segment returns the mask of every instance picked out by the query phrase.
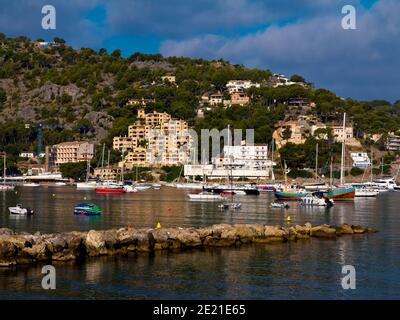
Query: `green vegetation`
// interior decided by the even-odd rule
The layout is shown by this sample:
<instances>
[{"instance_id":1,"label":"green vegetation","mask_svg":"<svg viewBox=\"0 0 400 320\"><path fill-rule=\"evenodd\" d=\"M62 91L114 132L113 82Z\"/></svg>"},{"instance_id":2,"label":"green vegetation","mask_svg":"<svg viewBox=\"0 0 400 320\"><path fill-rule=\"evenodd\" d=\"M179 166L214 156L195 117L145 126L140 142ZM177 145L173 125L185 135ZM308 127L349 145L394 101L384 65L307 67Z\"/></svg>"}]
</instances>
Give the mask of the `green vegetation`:
<instances>
[{"instance_id":1,"label":"green vegetation","mask_svg":"<svg viewBox=\"0 0 400 320\"><path fill-rule=\"evenodd\" d=\"M162 170L166 173L164 173L160 176L160 180L163 181L171 182L178 178L182 170L182 166L173 166L169 167L162 167Z\"/></svg>"},{"instance_id":2,"label":"green vegetation","mask_svg":"<svg viewBox=\"0 0 400 320\"><path fill-rule=\"evenodd\" d=\"M75 180L76 181L84 181L86 178L87 169L87 165L86 162L80 162L76 163L65 163L60 165L60 171L63 177L66 178L70 178Z\"/></svg>"},{"instance_id":3,"label":"green vegetation","mask_svg":"<svg viewBox=\"0 0 400 320\"><path fill-rule=\"evenodd\" d=\"M294 169L292 169L288 174L289 177L294 179L297 178L313 178L314 176L314 174L306 170Z\"/></svg>"},{"instance_id":4,"label":"green vegetation","mask_svg":"<svg viewBox=\"0 0 400 320\"><path fill-rule=\"evenodd\" d=\"M357 167L353 167L350 171L350 174L353 176L359 176L363 174L364 172L365 171L361 168Z\"/></svg>"},{"instance_id":5,"label":"green vegetation","mask_svg":"<svg viewBox=\"0 0 400 320\"><path fill-rule=\"evenodd\" d=\"M255 143L270 143L273 132L279 121L289 118L294 118L303 112L317 116L325 122L341 122L343 111L347 113L354 125L356 137L361 138L366 134L381 133L383 137L374 147L384 148L385 138L388 132L398 132L400 127L400 100L392 104L386 101L357 101L349 98L343 99L329 90L300 85L272 87L269 83L272 74L270 70L251 69L222 60L211 61L181 57L164 57L159 54L145 54L137 52L126 58L122 57L119 48L109 53L103 47L97 52L89 48L74 49L66 44L65 40L55 36L54 41L60 45L46 48L38 47L27 37L8 38L0 32L0 148L15 157L21 150L36 150L38 141L35 126L40 123L55 127L43 130L43 145L50 145L69 140L94 140L102 134L101 142L111 149L113 136L127 134L128 126L136 120L137 108L126 104L130 99L150 98L156 102L146 104L146 112L154 111L167 112L174 117L184 119L198 131L203 128L225 129L228 124L235 129L255 129ZM334 143L332 133L320 128L314 137L308 137L303 145L288 144L278 152L291 169L313 168L315 161L315 144L319 144L320 153L318 161L322 173L326 171L331 158L337 163L340 147ZM197 118L201 95L224 89L226 82L233 79L248 79L262 84L260 88L252 88L246 91L252 100L247 106L217 107L205 112L203 118ZM289 104L298 99L315 102L315 107L305 112ZM163 83L161 77L170 74L176 75L176 84ZM176 174L174 167L161 177L170 181ZM302 76L296 74L291 77L292 82L306 82ZM113 152L111 163L117 163L121 155ZM369 147L374 143L368 138L363 138L362 142ZM283 134L283 139L288 140L292 133L287 129ZM21 114L29 115L29 120L22 121ZM97 158L92 163L98 165L99 153L96 149ZM30 130L24 127L25 122L32 124ZM387 157L385 164L391 163ZM108 119L103 122L98 119Z\"/></svg>"}]
</instances>

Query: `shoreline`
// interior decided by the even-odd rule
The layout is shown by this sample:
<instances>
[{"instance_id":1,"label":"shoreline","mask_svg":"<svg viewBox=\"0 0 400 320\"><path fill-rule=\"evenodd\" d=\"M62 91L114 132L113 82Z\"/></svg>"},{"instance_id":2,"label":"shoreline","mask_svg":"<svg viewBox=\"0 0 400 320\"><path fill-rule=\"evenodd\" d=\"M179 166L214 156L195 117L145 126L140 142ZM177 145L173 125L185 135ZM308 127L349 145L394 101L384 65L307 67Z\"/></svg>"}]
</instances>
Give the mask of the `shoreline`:
<instances>
[{"instance_id":1,"label":"shoreline","mask_svg":"<svg viewBox=\"0 0 400 320\"><path fill-rule=\"evenodd\" d=\"M22 233L16 233L10 229L4 228L0 229L0 267L10 267L23 264L34 264L38 262L65 261L83 260L87 257L119 255L127 255L131 252L152 252L162 250L174 252L190 249L199 249L207 247L231 247L254 243L265 243L269 244L313 238L329 238L334 239L343 235L359 235L378 232L372 228L346 224L339 226L324 225L312 226L309 222L304 225L297 225L285 227L259 224L218 224L201 228L143 228L137 229L127 228L82 232L75 231L62 233L42 234L38 232L34 234Z\"/></svg>"}]
</instances>

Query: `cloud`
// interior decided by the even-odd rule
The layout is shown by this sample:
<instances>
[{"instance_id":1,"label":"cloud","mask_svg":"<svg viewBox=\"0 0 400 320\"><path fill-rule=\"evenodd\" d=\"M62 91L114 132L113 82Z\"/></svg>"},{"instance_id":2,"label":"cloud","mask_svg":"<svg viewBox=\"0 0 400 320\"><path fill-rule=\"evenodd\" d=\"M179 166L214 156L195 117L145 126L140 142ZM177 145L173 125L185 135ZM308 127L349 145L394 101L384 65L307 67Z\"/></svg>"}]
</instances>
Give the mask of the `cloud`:
<instances>
[{"instance_id":1,"label":"cloud","mask_svg":"<svg viewBox=\"0 0 400 320\"><path fill-rule=\"evenodd\" d=\"M187 35L192 36L209 32L214 33L228 33L240 31L244 28L251 28L267 25L278 19L295 19L301 16L305 17L320 12L327 11L340 6L341 3L356 2L359 1L339 0L335 1L325 0L316 1L312 0L295 1L291 0L174 0L163 1L149 0L119 0L107 3L108 23L112 31L133 34L154 34L177 38Z\"/></svg>"},{"instance_id":2,"label":"cloud","mask_svg":"<svg viewBox=\"0 0 400 320\"><path fill-rule=\"evenodd\" d=\"M393 0L385 0L376 3L368 11L358 6L357 15L357 30L344 30L341 26L342 15L340 9L334 14L318 15L308 19L304 19L282 26L272 25L259 32L237 37L230 37L210 34L183 40L166 40L161 45L161 52L166 55L181 55L208 58L224 58L233 62L258 67L270 68L274 71L283 72L288 74L299 73L304 75L311 81L315 81L317 86L328 87L345 97L350 96L361 99L384 98L393 100L399 98L397 74L393 70L400 70L400 21L398 17L400 13L400 2Z\"/></svg>"},{"instance_id":3,"label":"cloud","mask_svg":"<svg viewBox=\"0 0 400 320\"><path fill-rule=\"evenodd\" d=\"M0 12L0 31L5 33L9 36L17 36L24 35L35 39L41 37L49 40L55 36L65 37L68 42L78 46L95 46L102 42L98 26L92 21L85 18L85 14L102 2L99 0L87 0L83 1L77 0L62 1L36 0L22 0L14 1L0 0L0 5L2 9ZM44 15L41 13L42 7L47 4L52 4L56 10L56 30L44 30L41 26L41 22Z\"/></svg>"}]
</instances>

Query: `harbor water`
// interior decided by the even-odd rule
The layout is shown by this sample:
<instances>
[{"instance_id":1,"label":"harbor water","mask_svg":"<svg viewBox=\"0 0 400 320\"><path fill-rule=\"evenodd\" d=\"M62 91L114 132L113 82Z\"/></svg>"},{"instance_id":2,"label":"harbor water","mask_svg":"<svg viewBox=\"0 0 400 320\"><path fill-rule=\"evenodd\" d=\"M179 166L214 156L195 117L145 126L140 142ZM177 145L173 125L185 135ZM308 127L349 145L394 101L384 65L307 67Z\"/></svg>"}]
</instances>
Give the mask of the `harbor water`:
<instances>
[{"instance_id":1,"label":"harbor water","mask_svg":"<svg viewBox=\"0 0 400 320\"><path fill-rule=\"evenodd\" d=\"M127 194L96 194L91 191L78 191L73 187L61 187L17 187L15 191L0 192L0 227L32 233L39 231L43 233L126 227L154 227L159 222L162 227L199 227L219 223L262 223L272 225L287 225L286 218L289 214L292 220L291 224L303 224L310 221L313 225L326 223L335 225L346 223L375 227L380 233L356 236L344 236L334 240L313 239L270 245L244 245L239 248L214 248L177 253L159 252L152 254L136 254L126 257L91 258L84 262L54 263L57 273L57 290L43 290L41 286L41 265L10 268L0 268L0 299L398 299L400 295L400 193L386 192L375 198L359 198L349 202L336 202L332 208L305 208L294 202L288 210L270 208L268 204L274 200L273 194L265 193L258 196L237 196L234 200L242 203L242 209L221 211L216 203L188 202L187 191L166 187L156 190ZM74 216L73 206L84 201L94 202L103 208L103 214L98 217ZM356 271L356 289L344 290L341 285L342 269L346 265L353 265ZM18 203L34 208L36 215L29 217L11 216L7 208Z\"/></svg>"}]
</instances>

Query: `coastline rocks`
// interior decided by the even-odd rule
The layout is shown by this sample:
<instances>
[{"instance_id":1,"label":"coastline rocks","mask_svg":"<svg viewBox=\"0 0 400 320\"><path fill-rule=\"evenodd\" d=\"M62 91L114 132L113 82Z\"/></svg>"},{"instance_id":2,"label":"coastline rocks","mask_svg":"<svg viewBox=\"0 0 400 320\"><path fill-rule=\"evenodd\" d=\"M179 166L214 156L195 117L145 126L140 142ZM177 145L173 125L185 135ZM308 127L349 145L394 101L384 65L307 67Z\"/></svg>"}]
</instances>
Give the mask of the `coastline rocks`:
<instances>
[{"instance_id":1,"label":"coastline rocks","mask_svg":"<svg viewBox=\"0 0 400 320\"><path fill-rule=\"evenodd\" d=\"M307 222L305 225L297 225L284 227L259 224L218 224L201 228L143 228L139 229L125 228L105 230L91 230L87 232L69 232L54 234L42 234L38 232L32 235L25 233L17 233L12 230L5 228L0 229L0 266L8 267L19 264L33 263L43 261L68 261L105 255L126 254L133 252L151 252L163 250L177 251L195 248L216 247L229 247L252 243L263 243L268 244L307 239L311 237L322 238L334 238L344 235L360 235L377 232L377 230L356 225L344 224L340 226L320 225L316 227Z\"/></svg>"},{"instance_id":2,"label":"coastline rocks","mask_svg":"<svg viewBox=\"0 0 400 320\"><path fill-rule=\"evenodd\" d=\"M328 225L322 225L320 226L312 227L310 231L310 236L322 238L333 238L337 236L336 228L334 228Z\"/></svg>"}]
</instances>

